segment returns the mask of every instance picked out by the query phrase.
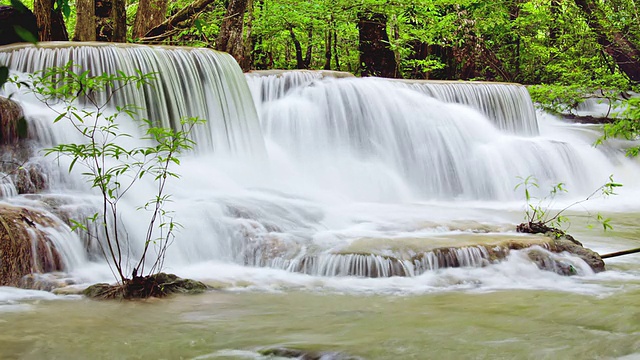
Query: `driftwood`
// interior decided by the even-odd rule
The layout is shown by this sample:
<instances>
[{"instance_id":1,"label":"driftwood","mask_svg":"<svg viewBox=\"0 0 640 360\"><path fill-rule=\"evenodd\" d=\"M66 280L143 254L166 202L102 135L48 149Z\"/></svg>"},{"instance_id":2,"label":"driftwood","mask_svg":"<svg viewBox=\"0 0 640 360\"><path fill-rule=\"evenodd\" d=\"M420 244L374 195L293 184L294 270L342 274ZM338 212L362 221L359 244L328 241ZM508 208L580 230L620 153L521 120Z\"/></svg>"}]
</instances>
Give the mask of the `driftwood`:
<instances>
[{"instance_id":1,"label":"driftwood","mask_svg":"<svg viewBox=\"0 0 640 360\"><path fill-rule=\"evenodd\" d=\"M637 253L640 253L640 248L636 248L634 249L626 250L612 253L601 255L601 258L605 259L606 258L618 257L619 256Z\"/></svg>"}]
</instances>

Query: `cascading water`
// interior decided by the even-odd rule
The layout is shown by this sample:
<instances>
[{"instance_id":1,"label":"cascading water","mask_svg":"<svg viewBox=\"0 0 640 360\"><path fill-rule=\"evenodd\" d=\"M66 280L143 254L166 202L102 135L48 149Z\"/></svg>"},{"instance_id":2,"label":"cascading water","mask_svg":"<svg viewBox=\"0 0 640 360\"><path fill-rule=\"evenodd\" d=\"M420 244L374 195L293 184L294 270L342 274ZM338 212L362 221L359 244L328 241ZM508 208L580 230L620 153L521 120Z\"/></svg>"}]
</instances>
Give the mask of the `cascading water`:
<instances>
[{"instance_id":1,"label":"cascading water","mask_svg":"<svg viewBox=\"0 0 640 360\"><path fill-rule=\"evenodd\" d=\"M466 105L480 111L501 130L520 135L538 135L538 126L535 110L527 90L523 85L508 83L473 82L432 81L412 80L392 80L389 84L413 89L446 103L456 103ZM270 71L248 73L247 77L257 108L261 109L261 104L277 100L296 88L310 86L314 81L326 78L342 78L347 77L343 72L297 70L295 71L279 71L275 73Z\"/></svg>"},{"instance_id":2,"label":"cascading water","mask_svg":"<svg viewBox=\"0 0 640 360\"><path fill-rule=\"evenodd\" d=\"M398 82L444 102L465 104L481 112L501 130L520 135L538 135L538 125L534 108L527 90L523 85L511 84L476 82L463 82L459 83L453 82L411 81L400 81Z\"/></svg>"},{"instance_id":3,"label":"cascading water","mask_svg":"<svg viewBox=\"0 0 640 360\"><path fill-rule=\"evenodd\" d=\"M91 76L105 73L114 74L119 71L131 76L139 71L143 74L154 74L153 80L140 88L129 86L116 92L111 105L115 106L134 105L140 118L152 120L156 125L179 128L181 118L196 117L208 120L204 128L194 131L194 139L201 150L233 153L244 153L254 156L265 152L254 108L245 104L252 102L246 84L233 58L226 54L200 49L174 48L170 50L160 47L152 48L143 46L96 43L89 46L73 46L66 43L41 43L36 47L29 45L6 46L0 54L0 62L15 71L31 73L51 67L62 67L71 62L78 73L88 71Z\"/></svg>"},{"instance_id":4,"label":"cascading water","mask_svg":"<svg viewBox=\"0 0 640 360\"><path fill-rule=\"evenodd\" d=\"M253 93L261 93L259 125L245 79L227 55L205 50L102 45L47 47L23 47L0 50L0 60L9 63L14 70L30 72L53 64L62 65L72 58L95 72L138 69L159 73L153 87L120 94L118 104L132 103L146 107L145 117L173 120L161 124L170 124L182 116L202 116L212 123L196 137L200 151L182 159L180 180L170 185L176 219L182 227L165 260L169 271L197 271L196 277L214 276L206 264L216 263L265 266L319 276L355 275L362 276L418 275L448 266L481 267L492 263L486 248L475 244L498 236L520 218L521 198L513 189L520 176L536 175L542 187L564 181L571 192L566 201L582 198L613 174L623 172L629 180L639 175L638 166L617 154L607 154L591 146L592 139L552 121L540 128L541 136L535 136L538 126L531 122L530 102L518 107L517 101L493 99L512 93L523 99L522 87L481 84L445 101L468 101L476 110L463 105L446 103L425 94L427 85L417 91L407 84L378 79L335 79L311 74L307 80L290 83L285 91L266 83L275 79L248 74ZM31 130L37 129L45 145L66 139L64 126L45 124L53 116L26 95L17 94L13 97L24 104ZM76 175L64 181L52 181L47 194L76 200L65 203L65 217L77 217L91 205L86 188ZM123 224L130 239L144 238L146 214L135 209L154 195L151 183L128 196L122 204ZM253 272L248 277L262 280L266 270ZM133 241L131 251L134 258L141 245ZM519 263L522 257L512 256L509 261ZM20 203L20 195L6 201ZM456 89L443 85L453 95ZM138 128L129 123L133 135ZM523 237L512 232L508 237Z\"/></svg>"},{"instance_id":5,"label":"cascading water","mask_svg":"<svg viewBox=\"0 0 640 360\"><path fill-rule=\"evenodd\" d=\"M290 92L285 98L264 104L261 117L265 135L292 156L306 172L328 184L337 177L348 178L338 183L340 187L351 186L347 193L354 194L364 187L366 196L360 200L384 200L370 197L393 193L399 194L409 189L412 195L422 199L468 199L507 200L516 197L513 189L520 177L535 174L543 186L560 181L567 183L574 190L585 192L598 186L600 179L589 173L603 170L589 165L597 162L605 168L609 160L597 150L544 138L514 136L497 128L483 115L464 106L444 103L411 90L398 88L381 79L342 79L317 82Z\"/></svg>"}]
</instances>

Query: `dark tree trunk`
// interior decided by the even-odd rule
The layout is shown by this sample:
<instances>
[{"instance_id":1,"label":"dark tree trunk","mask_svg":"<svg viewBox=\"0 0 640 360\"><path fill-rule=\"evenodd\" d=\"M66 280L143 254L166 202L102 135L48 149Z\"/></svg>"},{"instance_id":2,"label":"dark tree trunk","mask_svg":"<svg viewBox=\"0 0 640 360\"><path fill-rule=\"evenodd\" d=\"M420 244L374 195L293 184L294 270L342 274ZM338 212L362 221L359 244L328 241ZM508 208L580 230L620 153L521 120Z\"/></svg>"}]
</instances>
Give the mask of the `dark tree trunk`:
<instances>
[{"instance_id":1,"label":"dark tree trunk","mask_svg":"<svg viewBox=\"0 0 640 360\"><path fill-rule=\"evenodd\" d=\"M561 14L560 0L550 0L550 14L551 24L549 30L549 36L550 44L549 42L550 47L554 47L559 36L559 26L558 28L560 14Z\"/></svg>"},{"instance_id":2,"label":"dark tree trunk","mask_svg":"<svg viewBox=\"0 0 640 360\"><path fill-rule=\"evenodd\" d=\"M34 0L34 13L38 26L38 37L40 41L67 41L68 37L62 13L60 10L54 10L54 6L55 0Z\"/></svg>"},{"instance_id":3,"label":"dark tree trunk","mask_svg":"<svg viewBox=\"0 0 640 360\"><path fill-rule=\"evenodd\" d=\"M112 42L126 42L127 27L126 24L126 0L112 0L113 8L112 12L113 32Z\"/></svg>"},{"instance_id":4,"label":"dark tree trunk","mask_svg":"<svg viewBox=\"0 0 640 360\"><path fill-rule=\"evenodd\" d=\"M95 35L97 41L102 41L106 42L110 41L113 37L114 28L113 27L112 18L111 20L113 5L111 0L95 0L95 18L96 24Z\"/></svg>"},{"instance_id":5,"label":"dark tree trunk","mask_svg":"<svg viewBox=\"0 0 640 360\"><path fill-rule=\"evenodd\" d=\"M294 31L293 28L289 28L290 35L292 39L295 48L296 58L296 69L304 69L304 62L302 52L302 48L300 43L296 36Z\"/></svg>"},{"instance_id":6,"label":"dark tree trunk","mask_svg":"<svg viewBox=\"0 0 640 360\"><path fill-rule=\"evenodd\" d=\"M389 42L389 38L387 32L387 18L385 14L365 12L359 14L359 21L358 25L359 31L359 40L360 62L362 66L361 72L362 76L374 76L392 78L397 77L397 65L394 53L388 46Z\"/></svg>"},{"instance_id":7,"label":"dark tree trunk","mask_svg":"<svg viewBox=\"0 0 640 360\"><path fill-rule=\"evenodd\" d=\"M325 62L323 68L325 70L331 70L332 47L332 34L330 29L327 29L326 33L325 34Z\"/></svg>"},{"instance_id":8,"label":"dark tree trunk","mask_svg":"<svg viewBox=\"0 0 640 360\"><path fill-rule=\"evenodd\" d=\"M166 19L168 0L140 0L136 14L134 24L132 35L134 39L143 37L149 30L163 23Z\"/></svg>"},{"instance_id":9,"label":"dark tree trunk","mask_svg":"<svg viewBox=\"0 0 640 360\"><path fill-rule=\"evenodd\" d=\"M76 7L77 11L76 16L76 24L74 34L73 41L94 41L97 39L96 28L97 24L96 19L95 12L96 0L76 0Z\"/></svg>"},{"instance_id":10,"label":"dark tree trunk","mask_svg":"<svg viewBox=\"0 0 640 360\"><path fill-rule=\"evenodd\" d=\"M216 43L216 50L227 52L233 56L239 64L244 64L245 53L243 43L243 29L244 15L248 4L248 0L230 0L227 9L226 15L221 25L220 31Z\"/></svg>"},{"instance_id":11,"label":"dark tree trunk","mask_svg":"<svg viewBox=\"0 0 640 360\"><path fill-rule=\"evenodd\" d=\"M254 45L255 36L253 34L254 7L254 0L248 0L247 11L247 18L245 26L246 31L243 48L244 54L242 58L242 62L239 64L243 71L248 71L253 68Z\"/></svg>"},{"instance_id":12,"label":"dark tree trunk","mask_svg":"<svg viewBox=\"0 0 640 360\"><path fill-rule=\"evenodd\" d=\"M308 43L305 56L303 65L305 70L310 68L310 67L313 49L313 27L310 26L308 30L307 37L308 35Z\"/></svg>"},{"instance_id":13,"label":"dark tree trunk","mask_svg":"<svg viewBox=\"0 0 640 360\"><path fill-rule=\"evenodd\" d=\"M606 18L596 2L592 0L575 0L576 4L584 14L588 25L597 36L597 40L607 54L613 58L620 70L626 74L632 82L640 82L640 51L637 45L627 39L624 34L615 29L610 25L604 25Z\"/></svg>"},{"instance_id":14,"label":"dark tree trunk","mask_svg":"<svg viewBox=\"0 0 640 360\"><path fill-rule=\"evenodd\" d=\"M333 33L333 50L334 56L335 70L336 70L340 71L341 69L337 45L338 43L337 32L334 28Z\"/></svg>"}]
</instances>

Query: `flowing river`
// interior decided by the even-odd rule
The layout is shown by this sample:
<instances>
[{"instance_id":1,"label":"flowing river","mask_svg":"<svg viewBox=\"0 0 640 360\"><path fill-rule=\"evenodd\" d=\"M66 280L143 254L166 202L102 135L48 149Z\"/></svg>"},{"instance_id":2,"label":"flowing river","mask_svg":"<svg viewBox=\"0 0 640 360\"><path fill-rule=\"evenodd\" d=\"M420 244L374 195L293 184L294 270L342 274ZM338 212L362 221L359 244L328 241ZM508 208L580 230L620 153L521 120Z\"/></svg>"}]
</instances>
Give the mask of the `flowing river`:
<instances>
[{"instance_id":1,"label":"flowing river","mask_svg":"<svg viewBox=\"0 0 640 360\"><path fill-rule=\"evenodd\" d=\"M29 80L26 74L71 60L96 73L140 70L159 74L150 86L118 92L114 105L135 104L144 109L141 117L152 119L159 125L176 127L181 116L197 116L210 120L193 134L197 149L181 158L180 179L170 184L176 220L183 226L167 254L165 271L203 281L217 289L201 295L123 302L92 301L78 296L0 286L0 358L14 359L275 359L260 352L267 348L284 348L320 352L324 359L431 359L640 359L640 254L607 259L607 271L595 274L582 260L569 254L548 255L575 268L576 276L564 276L538 268L524 250L513 250L501 261L493 261L485 251L511 239L529 240L535 237L514 232L527 207L523 188L514 189L526 176L535 175L539 188L532 194L543 199L553 184L565 183L569 192L541 205L552 214L585 198L612 177L624 185L615 196L595 198L568 209L571 235L600 254L640 247L639 161L623 157L626 142L616 141L594 148L598 127L568 123L534 110L525 88L515 84L411 82L354 78L323 72L242 73L229 56L211 51L136 46L45 44L39 48L25 46L0 48L0 63L7 63L19 78ZM52 217L80 218L101 199L84 183L80 174L67 174L68 160L53 161L37 151L29 163L45 173L49 186L36 194L21 194L10 181L3 184L3 202L49 211ZM50 229L56 234L66 271L59 275L77 286L114 279L100 254L100 246L68 231ZM9 85L4 90L23 106L35 146L40 149L79 139L67 125L52 123L53 113L30 94ZM140 187L121 202L123 231L133 240L144 236L148 215L136 209L153 196L153 185L142 180ZM133 136L130 143L145 145L135 121L122 122L120 126ZM604 232L593 217L597 212L611 218L614 229ZM132 262L142 249L134 240L128 249ZM447 259L435 255L437 249L451 249Z\"/></svg>"}]
</instances>

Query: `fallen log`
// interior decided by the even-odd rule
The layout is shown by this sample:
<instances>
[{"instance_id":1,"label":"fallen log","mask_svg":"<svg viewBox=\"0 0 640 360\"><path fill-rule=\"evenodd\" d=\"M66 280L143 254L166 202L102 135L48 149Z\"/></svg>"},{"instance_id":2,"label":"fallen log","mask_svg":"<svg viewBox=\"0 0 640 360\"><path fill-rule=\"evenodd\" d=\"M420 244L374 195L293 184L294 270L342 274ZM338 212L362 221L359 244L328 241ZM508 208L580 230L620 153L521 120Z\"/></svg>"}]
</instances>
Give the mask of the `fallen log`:
<instances>
[{"instance_id":1,"label":"fallen log","mask_svg":"<svg viewBox=\"0 0 640 360\"><path fill-rule=\"evenodd\" d=\"M612 253L606 254L600 256L602 259L616 257L624 255L632 254L640 252L640 248L636 248L634 249L626 250Z\"/></svg>"}]
</instances>

